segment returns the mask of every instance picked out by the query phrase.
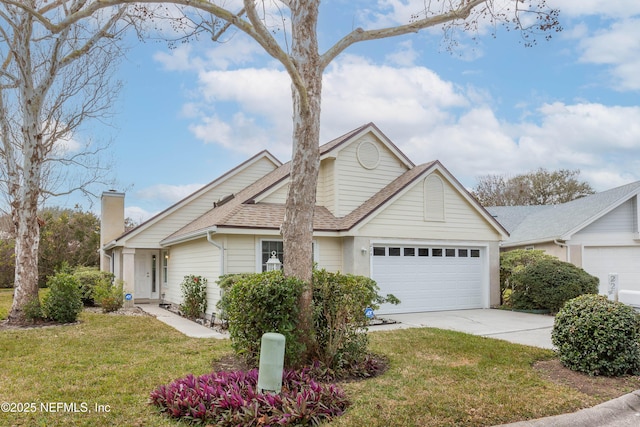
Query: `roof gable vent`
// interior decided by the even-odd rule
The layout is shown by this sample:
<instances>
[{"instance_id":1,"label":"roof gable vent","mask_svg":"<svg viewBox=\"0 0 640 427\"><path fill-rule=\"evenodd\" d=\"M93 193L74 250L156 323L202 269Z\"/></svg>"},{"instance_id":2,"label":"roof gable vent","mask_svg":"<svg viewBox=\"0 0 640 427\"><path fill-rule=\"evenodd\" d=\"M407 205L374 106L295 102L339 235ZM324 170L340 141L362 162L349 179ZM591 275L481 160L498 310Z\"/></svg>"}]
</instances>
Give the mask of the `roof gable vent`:
<instances>
[{"instance_id":1,"label":"roof gable vent","mask_svg":"<svg viewBox=\"0 0 640 427\"><path fill-rule=\"evenodd\" d=\"M236 196L233 194L229 194L219 199L213 204L214 208L221 206L233 199Z\"/></svg>"}]
</instances>

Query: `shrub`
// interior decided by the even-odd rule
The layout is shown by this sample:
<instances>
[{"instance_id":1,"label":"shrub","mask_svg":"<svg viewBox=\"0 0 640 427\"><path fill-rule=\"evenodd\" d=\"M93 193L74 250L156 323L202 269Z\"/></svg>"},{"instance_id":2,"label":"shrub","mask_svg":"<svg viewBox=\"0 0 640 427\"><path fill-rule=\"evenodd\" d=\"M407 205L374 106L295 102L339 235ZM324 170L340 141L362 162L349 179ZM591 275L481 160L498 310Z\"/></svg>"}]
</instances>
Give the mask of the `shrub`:
<instances>
[{"instance_id":1,"label":"shrub","mask_svg":"<svg viewBox=\"0 0 640 427\"><path fill-rule=\"evenodd\" d=\"M552 342L557 348L561 362L570 369L593 375L618 376L628 374L637 374L640 370L640 315L631 307L621 303L608 300L604 295L583 295L567 302L556 316L552 336Z\"/></svg>"},{"instance_id":2,"label":"shrub","mask_svg":"<svg viewBox=\"0 0 640 427\"><path fill-rule=\"evenodd\" d=\"M305 284L294 278L288 278L280 271L250 274L238 279L223 296L223 306L226 307L229 324L229 330L232 346L237 353L246 359L250 366L257 366L258 362L262 334L269 332L276 332L285 336L285 366L298 366L304 347L297 333L296 325L299 311L297 302Z\"/></svg>"},{"instance_id":3,"label":"shrub","mask_svg":"<svg viewBox=\"0 0 640 427\"><path fill-rule=\"evenodd\" d=\"M229 330L234 350L246 358L251 367L257 365L262 335L267 332L280 332L286 338L285 361L286 366L294 366L305 361L299 358L305 349L328 370L340 377L345 372L360 376L371 376L369 369L358 365L369 359L372 373L380 369L375 362L379 359L367 355L368 337L363 332L369 323L365 315L365 307L378 308L382 302L399 303L391 294L384 298L379 295L375 281L363 276L345 275L316 269L313 276L313 321L315 348L306 349L297 335L296 327L299 311L298 300L305 284L293 278L285 278L281 271L256 274L228 275L219 281L223 294L218 306L229 323Z\"/></svg>"},{"instance_id":4,"label":"shrub","mask_svg":"<svg viewBox=\"0 0 640 427\"><path fill-rule=\"evenodd\" d=\"M207 279L201 276L189 275L185 275L183 281L180 286L182 291L183 303L179 306L184 316L191 319L201 318L205 314L207 307L207 299L206 295L207 287Z\"/></svg>"},{"instance_id":5,"label":"shrub","mask_svg":"<svg viewBox=\"0 0 640 427\"><path fill-rule=\"evenodd\" d=\"M24 314L26 319L32 322L36 322L44 319L44 316L41 304L39 298L36 296L27 302L23 307Z\"/></svg>"},{"instance_id":6,"label":"shrub","mask_svg":"<svg viewBox=\"0 0 640 427\"><path fill-rule=\"evenodd\" d=\"M62 323L66 323L75 322L79 314L83 308L81 297L81 293L78 280L70 274L66 273L58 273L48 280L47 285L49 289L49 293L43 298L42 309L45 318L51 320Z\"/></svg>"},{"instance_id":7,"label":"shrub","mask_svg":"<svg viewBox=\"0 0 640 427\"><path fill-rule=\"evenodd\" d=\"M286 370L283 374L283 385L281 394L257 393L258 372L256 368L247 372L215 372L197 377L192 375L179 379L168 385L162 385L150 393L150 404L157 406L161 412L172 418L181 418L198 423L226 427L262 425L295 426L318 425L342 414L349 404L342 390L333 385L323 385L316 382L309 374L308 370L296 371Z\"/></svg>"},{"instance_id":8,"label":"shrub","mask_svg":"<svg viewBox=\"0 0 640 427\"><path fill-rule=\"evenodd\" d=\"M221 291L221 297L216 306L218 312L216 317L224 322L228 322L228 305L230 301L230 298L225 297L226 293L239 281L244 280L256 273L239 273L237 274L228 274L220 277L217 283Z\"/></svg>"},{"instance_id":9,"label":"shrub","mask_svg":"<svg viewBox=\"0 0 640 427\"><path fill-rule=\"evenodd\" d=\"M512 275L510 280L513 284L513 291L510 297L513 308L530 310L539 309L547 309L555 313L563 306L566 301L584 294L597 293L599 279L589 274L582 269L571 264L555 259L545 259L532 264Z\"/></svg>"},{"instance_id":10,"label":"shrub","mask_svg":"<svg viewBox=\"0 0 640 427\"><path fill-rule=\"evenodd\" d=\"M103 280L94 286L94 295L95 301L101 306L103 313L113 312L119 310L123 305L124 297L123 282L120 280L115 283L112 283L107 280Z\"/></svg>"},{"instance_id":11,"label":"shrub","mask_svg":"<svg viewBox=\"0 0 640 427\"><path fill-rule=\"evenodd\" d=\"M317 344L316 355L317 359L327 366L336 371L347 369L349 365L356 364L364 360L367 353L368 337L363 331L367 328L369 320L365 315L365 310L368 306L374 309L380 308L378 304L387 301L378 295L378 288L375 281L367 277L328 272L324 270L314 270L313 282L314 324ZM390 302L396 302L393 296L388 296Z\"/></svg>"},{"instance_id":12,"label":"shrub","mask_svg":"<svg viewBox=\"0 0 640 427\"><path fill-rule=\"evenodd\" d=\"M515 274L523 270L528 266L543 260L552 260L557 258L547 254L542 250L529 250L520 249L500 253L500 288L501 304L510 305L510 296L512 292L512 288L513 284L510 278Z\"/></svg>"},{"instance_id":13,"label":"shrub","mask_svg":"<svg viewBox=\"0 0 640 427\"><path fill-rule=\"evenodd\" d=\"M102 283L106 282L110 284L113 282L115 276L112 273L101 271L96 267L77 267L73 273L73 276L77 279L80 284L80 288L82 297L82 301L85 306L92 306L96 303L96 298L94 294L96 286L100 285Z\"/></svg>"}]
</instances>

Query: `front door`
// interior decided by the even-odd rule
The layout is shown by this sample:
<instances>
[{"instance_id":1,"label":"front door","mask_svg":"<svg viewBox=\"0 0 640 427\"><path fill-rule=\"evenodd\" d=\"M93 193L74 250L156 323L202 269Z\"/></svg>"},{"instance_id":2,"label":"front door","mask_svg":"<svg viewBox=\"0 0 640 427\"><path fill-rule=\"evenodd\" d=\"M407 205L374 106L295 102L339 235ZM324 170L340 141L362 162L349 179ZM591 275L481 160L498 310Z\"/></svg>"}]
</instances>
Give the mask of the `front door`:
<instances>
[{"instance_id":1,"label":"front door","mask_svg":"<svg viewBox=\"0 0 640 427\"><path fill-rule=\"evenodd\" d=\"M135 299L158 299L159 295L158 266L158 254L154 251L136 251L135 256Z\"/></svg>"}]
</instances>

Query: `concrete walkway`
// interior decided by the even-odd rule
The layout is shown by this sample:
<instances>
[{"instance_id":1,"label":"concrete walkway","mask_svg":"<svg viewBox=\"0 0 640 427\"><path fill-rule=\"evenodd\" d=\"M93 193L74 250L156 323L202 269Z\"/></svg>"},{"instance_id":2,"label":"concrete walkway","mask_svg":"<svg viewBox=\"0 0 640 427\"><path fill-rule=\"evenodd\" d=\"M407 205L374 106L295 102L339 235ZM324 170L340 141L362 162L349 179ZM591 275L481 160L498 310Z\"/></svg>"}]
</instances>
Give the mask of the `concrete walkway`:
<instances>
[{"instance_id":1,"label":"concrete walkway","mask_svg":"<svg viewBox=\"0 0 640 427\"><path fill-rule=\"evenodd\" d=\"M369 327L369 331L422 327L429 327L459 331L476 335L505 340L510 342L552 349L551 336L554 321L554 317L549 315L541 315L494 309L474 309L470 310L461 310L434 312L386 315L379 316L399 323Z\"/></svg>"},{"instance_id":2,"label":"concrete walkway","mask_svg":"<svg viewBox=\"0 0 640 427\"><path fill-rule=\"evenodd\" d=\"M158 304L151 304L137 304L136 307L155 317L160 321L174 328L188 337L197 338L207 338L224 339L229 337L228 335L204 326L178 315L158 306Z\"/></svg>"}]
</instances>

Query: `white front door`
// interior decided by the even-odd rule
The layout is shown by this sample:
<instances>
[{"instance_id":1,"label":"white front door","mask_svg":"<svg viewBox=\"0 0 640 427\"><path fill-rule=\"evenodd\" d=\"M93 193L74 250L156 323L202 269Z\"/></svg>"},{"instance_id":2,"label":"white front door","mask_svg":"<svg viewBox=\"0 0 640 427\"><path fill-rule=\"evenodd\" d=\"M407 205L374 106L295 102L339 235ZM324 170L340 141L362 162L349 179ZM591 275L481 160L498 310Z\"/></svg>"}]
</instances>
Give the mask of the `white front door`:
<instances>
[{"instance_id":1,"label":"white front door","mask_svg":"<svg viewBox=\"0 0 640 427\"><path fill-rule=\"evenodd\" d=\"M159 299L158 265L158 259L159 255L154 251L136 251L135 256L135 299Z\"/></svg>"}]
</instances>

